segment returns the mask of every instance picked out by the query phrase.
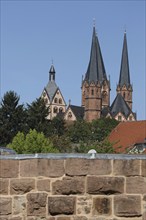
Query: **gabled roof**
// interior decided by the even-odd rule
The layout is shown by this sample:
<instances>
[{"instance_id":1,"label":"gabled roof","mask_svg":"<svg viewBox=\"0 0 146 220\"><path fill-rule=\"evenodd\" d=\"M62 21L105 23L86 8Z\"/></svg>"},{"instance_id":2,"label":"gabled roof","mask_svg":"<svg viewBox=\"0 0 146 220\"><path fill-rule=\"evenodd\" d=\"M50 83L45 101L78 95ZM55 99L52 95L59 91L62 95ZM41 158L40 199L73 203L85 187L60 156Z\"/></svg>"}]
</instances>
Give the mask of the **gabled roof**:
<instances>
[{"instance_id":1,"label":"gabled roof","mask_svg":"<svg viewBox=\"0 0 146 220\"><path fill-rule=\"evenodd\" d=\"M132 113L133 113L130 108L127 104L126 102L120 93L118 93L110 108L110 112L113 117L115 116L120 112L127 118L131 112Z\"/></svg>"},{"instance_id":2,"label":"gabled roof","mask_svg":"<svg viewBox=\"0 0 146 220\"><path fill-rule=\"evenodd\" d=\"M127 147L128 148L130 148L133 146L137 143L144 143L146 136L146 120L142 120L144 121L137 121L121 122L116 126L110 134L108 138L108 140L112 143L114 143L113 147L114 147L117 152L126 152ZM117 147L121 146L121 148L117 148Z\"/></svg>"},{"instance_id":3,"label":"gabled roof","mask_svg":"<svg viewBox=\"0 0 146 220\"><path fill-rule=\"evenodd\" d=\"M129 68L128 53L127 42L126 35L126 31L124 34L124 39L123 46L122 55L121 64L120 73L119 82L119 86L122 87L124 85L126 85L126 87L130 86L130 75Z\"/></svg>"},{"instance_id":4,"label":"gabled roof","mask_svg":"<svg viewBox=\"0 0 146 220\"><path fill-rule=\"evenodd\" d=\"M72 105L70 105L67 107L71 109L71 110L74 114L77 119L83 119L84 115L84 107Z\"/></svg>"},{"instance_id":5,"label":"gabled roof","mask_svg":"<svg viewBox=\"0 0 146 220\"><path fill-rule=\"evenodd\" d=\"M91 46L90 59L87 71L85 76L85 80L89 82L89 83L94 82L96 83L98 80L101 84L103 81L103 80L107 80L106 73L103 60L99 43L98 38L96 35L95 27L93 27L92 46L91 44Z\"/></svg>"},{"instance_id":6,"label":"gabled roof","mask_svg":"<svg viewBox=\"0 0 146 220\"><path fill-rule=\"evenodd\" d=\"M110 111L110 107L104 107L101 112L101 116L106 117L109 113L111 115Z\"/></svg>"},{"instance_id":7,"label":"gabled roof","mask_svg":"<svg viewBox=\"0 0 146 220\"><path fill-rule=\"evenodd\" d=\"M46 87L45 88L46 91L50 100L51 103L55 94L58 89L58 87L55 82L56 81L49 81Z\"/></svg>"}]
</instances>

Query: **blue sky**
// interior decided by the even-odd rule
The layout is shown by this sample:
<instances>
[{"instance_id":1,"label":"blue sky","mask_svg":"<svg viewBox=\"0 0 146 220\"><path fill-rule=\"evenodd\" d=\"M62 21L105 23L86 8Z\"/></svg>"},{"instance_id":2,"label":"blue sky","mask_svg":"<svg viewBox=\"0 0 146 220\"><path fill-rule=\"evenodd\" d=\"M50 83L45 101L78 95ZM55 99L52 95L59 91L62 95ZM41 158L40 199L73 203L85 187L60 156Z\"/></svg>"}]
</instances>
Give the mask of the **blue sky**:
<instances>
[{"instance_id":1,"label":"blue sky","mask_svg":"<svg viewBox=\"0 0 146 220\"><path fill-rule=\"evenodd\" d=\"M111 104L116 96L116 88L119 78L124 31L126 28L127 36L131 83L133 84L133 111L137 113L138 120L146 119L146 111L145 107L146 103L146 72L145 64L146 32L145 28L146 24L146 4L144 0L126 1L40 1L26 1L1 0L1 60L1 67L0 71L1 77L1 98L6 91L13 90L20 96L20 103L30 103L40 96L49 79L49 70L53 59L56 72L56 82L60 89L67 103L70 98L73 105L81 105L81 79L83 74L84 76L89 62L93 25L93 19L95 19L97 33L103 57L107 75L110 75L111 83Z\"/></svg>"}]
</instances>

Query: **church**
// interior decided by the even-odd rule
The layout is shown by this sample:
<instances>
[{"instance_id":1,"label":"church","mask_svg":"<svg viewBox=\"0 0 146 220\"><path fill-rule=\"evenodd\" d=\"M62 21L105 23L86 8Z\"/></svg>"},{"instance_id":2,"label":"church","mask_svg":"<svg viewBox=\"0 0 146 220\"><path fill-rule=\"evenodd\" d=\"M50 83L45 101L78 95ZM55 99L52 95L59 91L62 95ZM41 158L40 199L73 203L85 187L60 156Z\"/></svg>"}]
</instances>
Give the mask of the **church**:
<instances>
[{"instance_id":1,"label":"church","mask_svg":"<svg viewBox=\"0 0 146 220\"><path fill-rule=\"evenodd\" d=\"M128 56L128 52L126 32L124 34L123 47L122 52L120 72L119 77L119 81L116 90L117 94L112 104L110 106L110 90L111 92L110 83L110 79L107 78L106 72L102 55L101 49L98 38L96 32L94 25L93 30L91 48L90 54L90 58L87 70L85 75L82 80L81 90L81 94L82 100L81 106L76 106L69 103L68 108L63 96L59 88L56 84L55 79L55 69L52 63L49 73L49 80L48 84L44 88L41 97L45 100L46 106L50 106L50 111L48 117L51 121L55 117L59 115L68 121L74 121L78 119L83 119L89 122L98 119L102 117L106 117L113 118L119 121L136 121L136 114L132 110L132 97L133 89L132 85L130 81L130 76Z\"/></svg>"}]
</instances>

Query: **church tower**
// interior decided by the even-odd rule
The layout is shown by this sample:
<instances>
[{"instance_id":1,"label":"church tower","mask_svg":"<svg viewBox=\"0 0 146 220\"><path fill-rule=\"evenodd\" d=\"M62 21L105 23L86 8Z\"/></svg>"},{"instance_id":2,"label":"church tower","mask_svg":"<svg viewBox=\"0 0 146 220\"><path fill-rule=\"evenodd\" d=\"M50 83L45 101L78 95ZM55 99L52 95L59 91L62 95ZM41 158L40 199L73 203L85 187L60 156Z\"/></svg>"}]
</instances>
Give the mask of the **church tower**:
<instances>
[{"instance_id":1,"label":"church tower","mask_svg":"<svg viewBox=\"0 0 146 220\"><path fill-rule=\"evenodd\" d=\"M55 69L53 64L52 63L49 73L49 81L46 86L45 86L41 95L42 98L44 99L46 106L50 108L50 110L49 114L47 118L50 120L51 120L59 114L64 114L66 110L66 103L62 94L61 91L57 85L55 81Z\"/></svg>"},{"instance_id":2,"label":"church tower","mask_svg":"<svg viewBox=\"0 0 146 220\"><path fill-rule=\"evenodd\" d=\"M84 107L85 114L84 115L84 119L89 122L95 119L97 119L101 117L101 112L103 108L108 107L109 107L110 103L110 84L108 79L107 81L107 78L103 60L99 43L95 28L94 26L93 29L92 41L89 64L85 76L85 77L82 82L82 88L81 86L82 92L82 107Z\"/></svg>"},{"instance_id":3,"label":"church tower","mask_svg":"<svg viewBox=\"0 0 146 220\"><path fill-rule=\"evenodd\" d=\"M121 65L120 72L119 82L117 86L117 94L120 93L132 111L132 94L133 90L132 86L130 82L130 75L129 68L128 51L127 44L126 31L124 34L123 48L122 53Z\"/></svg>"}]
</instances>

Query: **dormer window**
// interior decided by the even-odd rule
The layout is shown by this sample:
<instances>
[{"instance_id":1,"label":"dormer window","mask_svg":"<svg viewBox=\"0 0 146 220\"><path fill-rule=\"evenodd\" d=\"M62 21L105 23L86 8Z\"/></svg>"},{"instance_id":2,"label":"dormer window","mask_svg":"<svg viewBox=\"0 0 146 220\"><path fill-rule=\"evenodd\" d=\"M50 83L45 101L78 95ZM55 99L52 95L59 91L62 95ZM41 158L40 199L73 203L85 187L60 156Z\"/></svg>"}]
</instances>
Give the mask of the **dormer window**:
<instances>
[{"instance_id":1,"label":"dormer window","mask_svg":"<svg viewBox=\"0 0 146 220\"><path fill-rule=\"evenodd\" d=\"M72 118L72 113L70 111L68 114L68 118Z\"/></svg>"},{"instance_id":2,"label":"dormer window","mask_svg":"<svg viewBox=\"0 0 146 220\"><path fill-rule=\"evenodd\" d=\"M118 119L119 122L120 120L121 122L122 118L119 114Z\"/></svg>"}]
</instances>

